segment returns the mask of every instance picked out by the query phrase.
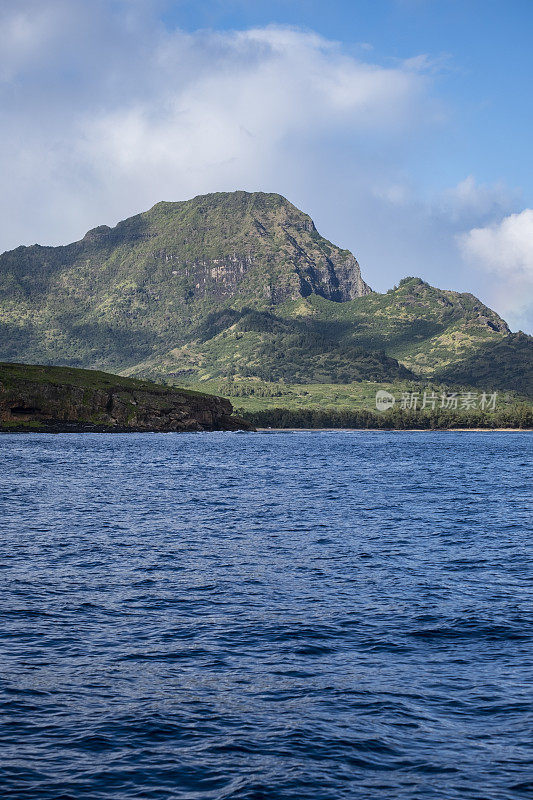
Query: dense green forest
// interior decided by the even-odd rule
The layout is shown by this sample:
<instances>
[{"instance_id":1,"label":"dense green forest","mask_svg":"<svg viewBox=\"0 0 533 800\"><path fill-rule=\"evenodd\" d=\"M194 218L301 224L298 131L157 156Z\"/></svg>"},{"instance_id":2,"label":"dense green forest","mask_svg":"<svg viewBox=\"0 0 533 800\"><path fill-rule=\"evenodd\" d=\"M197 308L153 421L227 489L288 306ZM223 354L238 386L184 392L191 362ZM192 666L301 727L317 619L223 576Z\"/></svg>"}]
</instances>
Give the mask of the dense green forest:
<instances>
[{"instance_id":1,"label":"dense green forest","mask_svg":"<svg viewBox=\"0 0 533 800\"><path fill-rule=\"evenodd\" d=\"M258 428L351 428L362 429L399 430L454 429L458 428L471 429L495 429L502 428L533 429L533 408L527 404L518 404L505 410L493 413L477 411L459 412L437 409L428 411L414 412L395 409L380 413L366 410L336 410L271 408L252 412L243 412L242 416Z\"/></svg>"}]
</instances>

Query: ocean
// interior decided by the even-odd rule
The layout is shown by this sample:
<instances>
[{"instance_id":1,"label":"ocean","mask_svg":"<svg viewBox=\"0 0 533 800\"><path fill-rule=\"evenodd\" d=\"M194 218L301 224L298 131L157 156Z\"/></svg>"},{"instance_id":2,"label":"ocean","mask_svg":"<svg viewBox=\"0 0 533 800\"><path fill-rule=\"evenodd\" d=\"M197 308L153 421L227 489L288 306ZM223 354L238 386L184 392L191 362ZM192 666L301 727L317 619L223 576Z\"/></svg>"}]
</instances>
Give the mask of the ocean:
<instances>
[{"instance_id":1,"label":"ocean","mask_svg":"<svg viewBox=\"0 0 533 800\"><path fill-rule=\"evenodd\" d=\"M531 796L533 789L533 704L532 433L444 432L308 431L300 432L169 434L12 434L0 436L1 553L0 558L0 797L21 800L113 800L178 798L182 800L413 800L501 800Z\"/></svg>"}]
</instances>

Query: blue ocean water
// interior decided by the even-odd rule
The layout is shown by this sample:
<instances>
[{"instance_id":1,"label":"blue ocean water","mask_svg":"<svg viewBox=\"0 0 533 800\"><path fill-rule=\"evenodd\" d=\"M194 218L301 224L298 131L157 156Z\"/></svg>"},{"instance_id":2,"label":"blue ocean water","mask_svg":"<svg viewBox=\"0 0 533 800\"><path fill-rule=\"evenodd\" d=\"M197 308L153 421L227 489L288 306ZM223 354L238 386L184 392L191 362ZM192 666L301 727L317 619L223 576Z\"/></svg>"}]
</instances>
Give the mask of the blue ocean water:
<instances>
[{"instance_id":1,"label":"blue ocean water","mask_svg":"<svg viewBox=\"0 0 533 800\"><path fill-rule=\"evenodd\" d=\"M0 796L4 798L114 800L118 798L216 800L460 799L500 800L530 796L533 791L533 589L531 520L531 434L494 432L353 432L332 431L252 434L113 434L5 435L0 438L1 555L0 560Z\"/></svg>"}]
</instances>

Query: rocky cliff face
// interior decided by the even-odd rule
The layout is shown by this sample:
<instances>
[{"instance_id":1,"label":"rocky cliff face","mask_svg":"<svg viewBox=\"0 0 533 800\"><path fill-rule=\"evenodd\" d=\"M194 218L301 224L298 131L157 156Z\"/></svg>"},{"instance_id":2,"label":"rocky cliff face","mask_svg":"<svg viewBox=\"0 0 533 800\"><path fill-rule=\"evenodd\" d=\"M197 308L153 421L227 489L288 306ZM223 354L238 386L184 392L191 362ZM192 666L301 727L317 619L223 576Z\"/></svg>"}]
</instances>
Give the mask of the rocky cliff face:
<instances>
[{"instance_id":1,"label":"rocky cliff face","mask_svg":"<svg viewBox=\"0 0 533 800\"><path fill-rule=\"evenodd\" d=\"M248 424L233 416L230 402L222 398L86 370L16 364L0 364L0 429L70 429L158 431L204 431L250 429Z\"/></svg>"},{"instance_id":2,"label":"rocky cliff face","mask_svg":"<svg viewBox=\"0 0 533 800\"><path fill-rule=\"evenodd\" d=\"M105 253L127 245L133 246L149 258L151 268L162 267L161 277L174 276L171 286L180 287L179 278L188 278L188 299L211 297L221 300L237 296L250 296L256 301L262 297L272 305L314 293L334 301L344 301L367 294L371 291L361 276L359 265L351 253L336 246L319 235L311 218L280 195L239 191L199 196L189 201L173 203L161 202L145 213L121 222L113 229L103 226L88 232L82 241L70 247L82 252L89 246L96 246ZM80 258L74 249L69 257Z\"/></svg>"}]
</instances>

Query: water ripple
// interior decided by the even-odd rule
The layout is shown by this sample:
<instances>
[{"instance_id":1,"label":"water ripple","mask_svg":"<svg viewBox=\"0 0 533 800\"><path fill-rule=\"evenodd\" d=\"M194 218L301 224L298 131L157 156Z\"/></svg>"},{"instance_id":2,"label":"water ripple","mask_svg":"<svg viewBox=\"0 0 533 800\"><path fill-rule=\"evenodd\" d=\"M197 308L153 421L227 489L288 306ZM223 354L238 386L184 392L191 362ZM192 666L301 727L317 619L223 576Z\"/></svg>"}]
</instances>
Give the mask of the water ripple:
<instances>
[{"instance_id":1,"label":"water ripple","mask_svg":"<svg viewBox=\"0 0 533 800\"><path fill-rule=\"evenodd\" d=\"M471 800L510 800L532 795L533 585L531 579L531 434L347 431L254 435L3 435L0 471L2 530L0 614L0 785L2 798L21 800L167 800Z\"/></svg>"}]
</instances>

